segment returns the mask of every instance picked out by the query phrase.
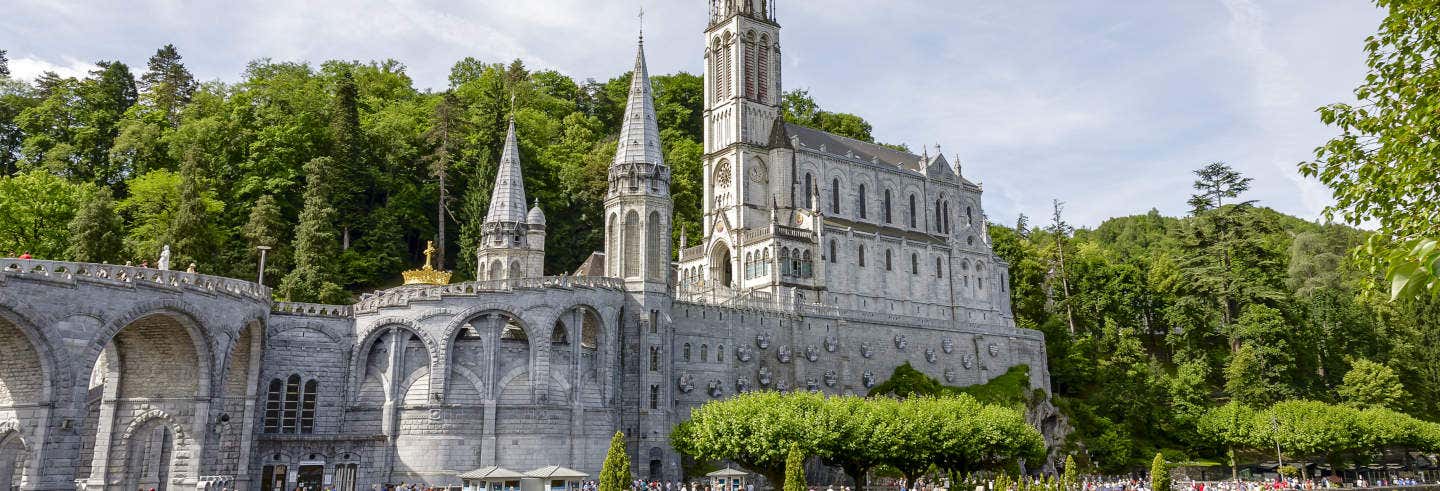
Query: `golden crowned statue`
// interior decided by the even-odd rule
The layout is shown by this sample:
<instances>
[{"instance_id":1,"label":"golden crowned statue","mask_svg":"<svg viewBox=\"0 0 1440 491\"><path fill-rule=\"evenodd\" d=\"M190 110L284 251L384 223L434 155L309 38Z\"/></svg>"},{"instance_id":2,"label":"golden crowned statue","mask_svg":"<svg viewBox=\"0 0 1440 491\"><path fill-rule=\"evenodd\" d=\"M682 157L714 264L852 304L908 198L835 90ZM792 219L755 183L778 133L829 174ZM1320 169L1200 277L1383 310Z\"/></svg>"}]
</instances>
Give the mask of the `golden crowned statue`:
<instances>
[{"instance_id":1,"label":"golden crowned statue","mask_svg":"<svg viewBox=\"0 0 1440 491\"><path fill-rule=\"evenodd\" d=\"M427 241L427 247L424 252L426 258L424 266L421 269L411 270L403 272L404 284L409 285L425 284L432 285L446 285L450 283L451 272L438 270L434 269L432 265L432 256L436 251L433 241Z\"/></svg>"}]
</instances>

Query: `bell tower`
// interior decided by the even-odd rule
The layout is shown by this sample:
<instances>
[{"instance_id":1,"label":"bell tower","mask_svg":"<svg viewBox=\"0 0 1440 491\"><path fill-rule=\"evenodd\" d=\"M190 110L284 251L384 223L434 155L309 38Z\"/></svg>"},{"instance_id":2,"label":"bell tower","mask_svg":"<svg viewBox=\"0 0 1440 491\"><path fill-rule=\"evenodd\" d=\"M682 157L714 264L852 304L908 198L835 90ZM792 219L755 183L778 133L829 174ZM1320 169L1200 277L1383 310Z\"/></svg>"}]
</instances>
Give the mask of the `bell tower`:
<instances>
[{"instance_id":1,"label":"bell tower","mask_svg":"<svg viewBox=\"0 0 1440 491\"><path fill-rule=\"evenodd\" d=\"M771 153L773 130L779 127L781 92L781 53L778 41L780 28L775 15L775 0L711 0L709 22L705 34L705 69L703 234L707 251L714 249L719 242L726 242L725 248L733 250L740 230L767 227L772 216L772 207L778 204L793 206L789 161L781 162ZM719 264L712 258L707 276L722 279L732 277L736 266Z\"/></svg>"}]
</instances>

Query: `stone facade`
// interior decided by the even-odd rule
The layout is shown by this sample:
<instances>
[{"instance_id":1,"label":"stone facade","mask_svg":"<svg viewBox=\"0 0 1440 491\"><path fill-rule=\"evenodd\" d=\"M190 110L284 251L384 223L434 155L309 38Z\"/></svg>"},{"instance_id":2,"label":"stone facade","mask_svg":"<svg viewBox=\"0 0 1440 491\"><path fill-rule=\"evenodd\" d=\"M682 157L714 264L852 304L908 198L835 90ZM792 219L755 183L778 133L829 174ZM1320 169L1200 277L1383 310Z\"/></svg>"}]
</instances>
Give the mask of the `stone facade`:
<instances>
[{"instance_id":1,"label":"stone facade","mask_svg":"<svg viewBox=\"0 0 1440 491\"><path fill-rule=\"evenodd\" d=\"M702 403L757 389L862 395L904 362L953 386L983 383L1016 365L1029 365L1033 388L1049 389L1043 336L1013 325L1006 266L987 245L979 188L941 156L913 155L777 121L780 56L773 1L715 1L707 33L705 227L699 245L680 244L679 262L672 262L670 168L664 163L643 48L639 52L605 204L605 249L586 270L593 276L544 276L545 219L537 204L527 213L512 124L478 256L480 281L450 285L409 285L370 294L348 306L274 303L267 288L239 280L130 267L12 259L0 260L0 488L105 490L226 488L265 491L324 486L349 491L390 483L460 484L456 474L494 464L523 471L555 463L597 475L611 435L624 430L637 476L667 480L682 478L682 458L668 445L669 430Z\"/></svg>"}]
</instances>

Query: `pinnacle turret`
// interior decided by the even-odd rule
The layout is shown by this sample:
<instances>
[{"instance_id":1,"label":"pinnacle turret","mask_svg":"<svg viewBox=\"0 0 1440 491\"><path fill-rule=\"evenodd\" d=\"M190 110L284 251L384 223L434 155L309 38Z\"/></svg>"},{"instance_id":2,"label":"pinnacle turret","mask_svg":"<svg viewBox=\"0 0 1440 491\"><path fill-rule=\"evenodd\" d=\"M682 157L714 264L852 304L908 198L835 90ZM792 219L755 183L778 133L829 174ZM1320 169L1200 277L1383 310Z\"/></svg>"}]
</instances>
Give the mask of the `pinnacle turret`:
<instances>
[{"instance_id":1,"label":"pinnacle turret","mask_svg":"<svg viewBox=\"0 0 1440 491\"><path fill-rule=\"evenodd\" d=\"M612 170L623 169L627 171L653 172L665 166L659 135L658 125L642 41L639 45L615 158L612 165Z\"/></svg>"},{"instance_id":2,"label":"pinnacle turret","mask_svg":"<svg viewBox=\"0 0 1440 491\"><path fill-rule=\"evenodd\" d=\"M526 223L525 196L519 151L513 117L509 124L506 140L498 168L489 208L485 218L485 223Z\"/></svg>"}]
</instances>

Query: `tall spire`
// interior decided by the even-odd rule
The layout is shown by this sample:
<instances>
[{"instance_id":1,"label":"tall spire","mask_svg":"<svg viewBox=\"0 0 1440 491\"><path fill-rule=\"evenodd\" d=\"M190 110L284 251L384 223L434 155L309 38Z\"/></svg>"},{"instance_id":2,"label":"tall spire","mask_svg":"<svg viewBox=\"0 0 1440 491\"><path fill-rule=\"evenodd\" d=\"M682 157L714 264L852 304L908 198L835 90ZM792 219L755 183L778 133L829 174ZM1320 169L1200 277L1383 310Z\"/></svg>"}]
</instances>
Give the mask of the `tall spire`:
<instances>
[{"instance_id":1,"label":"tall spire","mask_svg":"<svg viewBox=\"0 0 1440 491\"><path fill-rule=\"evenodd\" d=\"M509 123L506 140L498 168L489 208L485 218L485 223L500 223L505 222L526 223L525 197L522 173L514 120L512 116Z\"/></svg>"},{"instance_id":2,"label":"tall spire","mask_svg":"<svg viewBox=\"0 0 1440 491\"><path fill-rule=\"evenodd\" d=\"M635 64L615 158L612 167L637 167L646 164L662 167L664 163L650 81L646 64L642 40L638 46Z\"/></svg>"}]
</instances>

